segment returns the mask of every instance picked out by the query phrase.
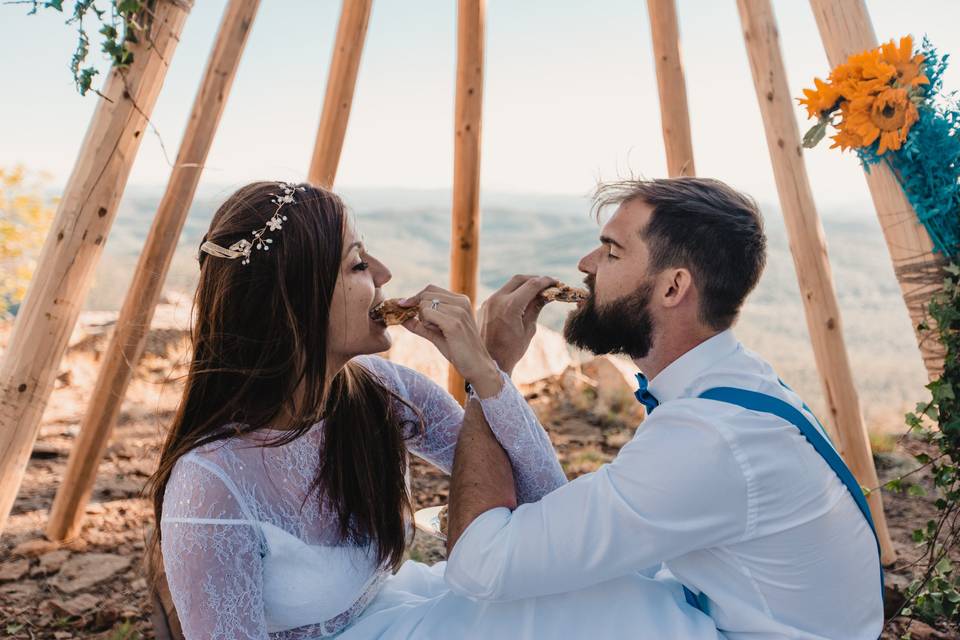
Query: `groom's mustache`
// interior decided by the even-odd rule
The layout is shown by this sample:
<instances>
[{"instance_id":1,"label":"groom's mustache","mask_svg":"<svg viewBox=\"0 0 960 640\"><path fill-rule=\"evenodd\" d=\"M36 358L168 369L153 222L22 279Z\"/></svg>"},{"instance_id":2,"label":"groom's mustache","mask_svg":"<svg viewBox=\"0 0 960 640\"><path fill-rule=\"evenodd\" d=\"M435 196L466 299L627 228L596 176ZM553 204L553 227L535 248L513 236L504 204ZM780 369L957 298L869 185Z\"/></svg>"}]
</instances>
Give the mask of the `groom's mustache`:
<instances>
[{"instance_id":1,"label":"groom's mustache","mask_svg":"<svg viewBox=\"0 0 960 640\"><path fill-rule=\"evenodd\" d=\"M595 275L588 274L583 281L592 297L595 293Z\"/></svg>"}]
</instances>

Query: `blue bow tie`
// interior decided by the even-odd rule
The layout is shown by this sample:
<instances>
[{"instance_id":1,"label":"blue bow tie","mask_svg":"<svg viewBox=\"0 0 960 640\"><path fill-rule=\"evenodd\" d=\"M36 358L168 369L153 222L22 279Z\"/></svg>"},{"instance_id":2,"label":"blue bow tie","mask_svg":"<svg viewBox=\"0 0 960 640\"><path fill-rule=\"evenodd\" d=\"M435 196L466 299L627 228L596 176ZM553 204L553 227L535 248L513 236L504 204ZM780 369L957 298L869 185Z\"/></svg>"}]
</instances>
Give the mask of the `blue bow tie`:
<instances>
[{"instance_id":1,"label":"blue bow tie","mask_svg":"<svg viewBox=\"0 0 960 640\"><path fill-rule=\"evenodd\" d=\"M637 399L645 408L648 415L659 405L659 401L648 391L648 378L642 373L637 373L636 377L639 384L639 389L634 393Z\"/></svg>"}]
</instances>

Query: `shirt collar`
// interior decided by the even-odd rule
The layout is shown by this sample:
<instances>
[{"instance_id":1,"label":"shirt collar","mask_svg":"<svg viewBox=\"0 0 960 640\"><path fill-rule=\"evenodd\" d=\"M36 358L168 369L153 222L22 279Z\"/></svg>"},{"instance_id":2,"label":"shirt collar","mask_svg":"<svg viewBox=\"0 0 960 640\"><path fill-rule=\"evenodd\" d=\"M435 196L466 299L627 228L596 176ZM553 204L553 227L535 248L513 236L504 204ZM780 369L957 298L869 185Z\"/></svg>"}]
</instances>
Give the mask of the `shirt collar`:
<instances>
[{"instance_id":1,"label":"shirt collar","mask_svg":"<svg viewBox=\"0 0 960 640\"><path fill-rule=\"evenodd\" d=\"M702 342L676 359L649 381L649 390L658 401L662 403L679 397L695 377L738 349L739 343L731 329L727 329Z\"/></svg>"}]
</instances>

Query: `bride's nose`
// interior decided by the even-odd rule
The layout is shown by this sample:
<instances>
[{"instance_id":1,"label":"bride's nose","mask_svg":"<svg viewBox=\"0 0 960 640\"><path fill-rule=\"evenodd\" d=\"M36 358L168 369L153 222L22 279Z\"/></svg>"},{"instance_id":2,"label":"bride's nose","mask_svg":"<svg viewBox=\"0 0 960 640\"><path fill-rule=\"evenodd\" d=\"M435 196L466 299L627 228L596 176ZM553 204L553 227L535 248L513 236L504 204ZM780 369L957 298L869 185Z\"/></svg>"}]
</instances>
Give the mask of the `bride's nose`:
<instances>
[{"instance_id":1,"label":"bride's nose","mask_svg":"<svg viewBox=\"0 0 960 640\"><path fill-rule=\"evenodd\" d=\"M373 275L374 281L377 287L381 287L392 279L392 274L385 264L374 258L368 258L371 262L371 268Z\"/></svg>"}]
</instances>

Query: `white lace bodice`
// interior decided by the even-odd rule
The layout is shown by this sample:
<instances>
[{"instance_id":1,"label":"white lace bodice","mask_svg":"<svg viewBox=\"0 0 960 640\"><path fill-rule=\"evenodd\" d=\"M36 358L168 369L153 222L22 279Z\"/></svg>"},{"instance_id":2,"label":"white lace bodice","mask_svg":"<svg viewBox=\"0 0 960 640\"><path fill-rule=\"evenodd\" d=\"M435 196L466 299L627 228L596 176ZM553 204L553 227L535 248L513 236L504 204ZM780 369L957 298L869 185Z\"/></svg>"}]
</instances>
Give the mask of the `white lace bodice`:
<instances>
[{"instance_id":1,"label":"white lace bodice","mask_svg":"<svg viewBox=\"0 0 960 640\"><path fill-rule=\"evenodd\" d=\"M316 472L323 436L322 421L300 438L280 447L257 446L261 433L220 441L190 452L175 464L164 495L161 547L168 582L186 638L241 639L296 639L329 636L345 628L368 605L389 573L377 564L371 547L341 543L334 511L308 491ZM520 394L505 375L505 386L497 397L480 401L489 424L512 460L519 502L534 502L566 481L548 437ZM418 372L375 356L362 356L355 360L376 374L385 385L423 413L423 432L407 443L409 450L449 474L464 410L447 392ZM264 429L264 440L279 435ZM411 409L401 406L397 409L408 414Z\"/></svg>"}]
</instances>

